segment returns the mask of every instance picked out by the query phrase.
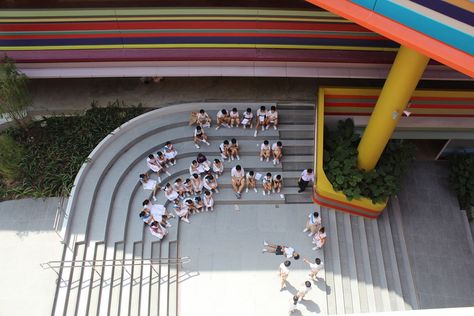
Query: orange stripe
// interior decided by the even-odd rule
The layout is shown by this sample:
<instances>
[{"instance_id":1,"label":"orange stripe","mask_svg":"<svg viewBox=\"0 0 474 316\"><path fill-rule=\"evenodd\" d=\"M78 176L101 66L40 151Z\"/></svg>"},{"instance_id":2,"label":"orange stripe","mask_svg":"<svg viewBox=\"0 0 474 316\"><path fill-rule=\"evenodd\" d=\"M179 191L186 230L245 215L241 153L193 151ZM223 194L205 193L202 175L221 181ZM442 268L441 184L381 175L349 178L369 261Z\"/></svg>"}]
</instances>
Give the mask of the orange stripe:
<instances>
[{"instance_id":1,"label":"orange stripe","mask_svg":"<svg viewBox=\"0 0 474 316\"><path fill-rule=\"evenodd\" d=\"M315 5L354 22L382 35L403 45L416 50L421 53L461 72L471 77L474 77L474 57L466 53L405 26L351 2L347 0L334 0L330 1L322 0L305 0Z\"/></svg>"},{"instance_id":2,"label":"orange stripe","mask_svg":"<svg viewBox=\"0 0 474 316\"><path fill-rule=\"evenodd\" d=\"M332 208L345 212L355 215L373 219L377 218L379 216L371 216L364 213L358 212L348 209L341 207L338 205L336 205L330 204L318 199L315 195L312 196L313 202L314 202L323 206L329 207Z\"/></svg>"}]
</instances>

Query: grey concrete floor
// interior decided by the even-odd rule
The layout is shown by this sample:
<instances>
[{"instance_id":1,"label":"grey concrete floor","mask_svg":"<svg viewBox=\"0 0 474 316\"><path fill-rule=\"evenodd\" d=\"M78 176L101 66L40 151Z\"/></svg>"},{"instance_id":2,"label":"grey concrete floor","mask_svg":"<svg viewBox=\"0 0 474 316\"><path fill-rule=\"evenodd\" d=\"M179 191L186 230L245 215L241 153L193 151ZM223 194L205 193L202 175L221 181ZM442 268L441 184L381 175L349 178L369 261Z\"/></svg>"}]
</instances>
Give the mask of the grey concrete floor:
<instances>
[{"instance_id":1,"label":"grey concrete floor","mask_svg":"<svg viewBox=\"0 0 474 316\"><path fill-rule=\"evenodd\" d=\"M464 214L460 211L456 197L450 188L448 178L448 164L444 162L425 162L416 162L404 181L402 190L399 197L405 236L416 289L419 294L420 307L424 309L429 308L437 308L474 306L474 258L469 249L463 222Z\"/></svg>"},{"instance_id":2,"label":"grey concrete floor","mask_svg":"<svg viewBox=\"0 0 474 316\"><path fill-rule=\"evenodd\" d=\"M0 278L1 282L0 293L0 315L50 315L56 286L56 274L51 270L44 270L40 267L40 263L56 260L60 260L62 249L58 235L53 231L53 224L58 198L49 198L45 200L37 199L28 199L0 202L0 251L1 255L0 266Z\"/></svg>"},{"instance_id":3,"label":"grey concrete floor","mask_svg":"<svg viewBox=\"0 0 474 316\"><path fill-rule=\"evenodd\" d=\"M179 298L181 316L202 315L286 315L290 299L308 278L308 266L301 260L291 260L290 272L287 288L281 291L279 286L278 267L286 258L262 252L263 240L291 246L303 256L312 261L317 256L324 260L323 250L313 251L311 240L303 231L307 214L313 209L311 204L280 205L277 209L273 204L255 206L249 205L240 205L240 211L235 211L233 206L217 206L214 212L198 214L191 218L191 223L181 225L180 248L180 256L189 256L191 260L180 273ZM326 314L326 284L323 270L317 283L313 282L312 289L298 307L299 312L292 315L305 315Z\"/></svg>"}]
</instances>

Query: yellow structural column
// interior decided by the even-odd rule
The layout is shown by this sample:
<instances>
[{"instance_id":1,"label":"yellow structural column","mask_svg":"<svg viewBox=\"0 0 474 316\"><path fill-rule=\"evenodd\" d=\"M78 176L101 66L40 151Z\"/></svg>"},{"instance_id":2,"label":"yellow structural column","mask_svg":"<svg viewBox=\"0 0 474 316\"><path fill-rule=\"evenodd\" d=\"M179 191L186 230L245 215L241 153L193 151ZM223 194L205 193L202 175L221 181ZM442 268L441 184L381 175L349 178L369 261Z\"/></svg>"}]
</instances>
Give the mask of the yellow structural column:
<instances>
[{"instance_id":1,"label":"yellow structural column","mask_svg":"<svg viewBox=\"0 0 474 316\"><path fill-rule=\"evenodd\" d=\"M375 167L391 136L424 71L429 60L428 57L404 46L401 46L396 57L368 123L358 147L358 168L368 171Z\"/></svg>"}]
</instances>

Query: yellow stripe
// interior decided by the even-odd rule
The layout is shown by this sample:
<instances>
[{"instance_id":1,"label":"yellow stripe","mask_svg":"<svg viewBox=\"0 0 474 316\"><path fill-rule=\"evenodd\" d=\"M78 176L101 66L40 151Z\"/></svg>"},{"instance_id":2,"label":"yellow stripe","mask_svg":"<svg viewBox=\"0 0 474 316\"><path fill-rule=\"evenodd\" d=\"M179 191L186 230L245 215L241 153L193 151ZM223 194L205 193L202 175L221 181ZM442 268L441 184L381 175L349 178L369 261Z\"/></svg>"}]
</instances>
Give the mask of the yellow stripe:
<instances>
[{"instance_id":1,"label":"yellow stripe","mask_svg":"<svg viewBox=\"0 0 474 316\"><path fill-rule=\"evenodd\" d=\"M93 22L110 21L180 21L197 20L226 21L226 20L233 21L239 20L250 21L286 21L309 22L327 22L348 23L352 23L351 21L340 19L330 19L308 18L290 18L252 17L225 17L227 16L219 17L212 16L186 17L158 17L155 16L151 17L114 17L86 18L88 17L80 18L59 18L37 19L33 18L25 19L0 19L0 22L4 23L23 22L45 22L43 23L52 22L88 22L95 21Z\"/></svg>"},{"instance_id":2,"label":"yellow stripe","mask_svg":"<svg viewBox=\"0 0 474 316\"><path fill-rule=\"evenodd\" d=\"M10 51L17 50L25 51L32 50L30 51L43 50L65 50L88 49L106 49L129 48L141 48L145 49L154 48L265 48L288 49L300 49L323 50L339 50L362 51L396 51L396 48L374 47L363 47L341 46L331 46L309 45L293 45L271 44L126 44L122 45L114 44L112 45L78 45L56 46L0 46L0 50Z\"/></svg>"}]
</instances>

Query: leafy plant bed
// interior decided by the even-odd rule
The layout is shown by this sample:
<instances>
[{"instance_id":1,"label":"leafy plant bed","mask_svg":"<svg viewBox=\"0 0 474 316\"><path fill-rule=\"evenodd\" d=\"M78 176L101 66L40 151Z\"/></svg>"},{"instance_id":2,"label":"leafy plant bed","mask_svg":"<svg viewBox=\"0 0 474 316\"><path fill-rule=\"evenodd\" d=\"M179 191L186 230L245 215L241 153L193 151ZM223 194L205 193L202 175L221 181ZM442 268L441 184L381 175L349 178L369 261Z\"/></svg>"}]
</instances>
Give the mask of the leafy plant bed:
<instances>
[{"instance_id":1,"label":"leafy plant bed","mask_svg":"<svg viewBox=\"0 0 474 316\"><path fill-rule=\"evenodd\" d=\"M145 109L140 106L134 107L125 107L117 101L107 107L100 108L93 105L83 116L60 116L52 117L30 123L27 130L12 127L1 134L10 135L22 149L22 156L19 162L20 172L12 178L7 179L6 175L0 176L0 200L15 199L29 197L37 197L66 196L71 190L75 176L90 153L101 140L120 125L145 112Z\"/></svg>"},{"instance_id":2,"label":"leafy plant bed","mask_svg":"<svg viewBox=\"0 0 474 316\"><path fill-rule=\"evenodd\" d=\"M357 159L358 153L357 148L360 141L360 136L354 133L354 122L350 119L338 122L337 129L333 131L328 130L325 126L324 139L323 168L335 191L342 191L349 201L364 197L369 199L374 203L384 203L389 197L398 193L400 189L401 178L415 158L415 146L408 142L404 141L391 140L382 155L376 167L369 172L365 172L357 168Z\"/></svg>"},{"instance_id":3,"label":"leafy plant bed","mask_svg":"<svg viewBox=\"0 0 474 316\"><path fill-rule=\"evenodd\" d=\"M451 186L455 190L460 206L460 208L465 210L469 221L473 221L472 207L474 204L474 154L461 154L457 155L454 155L449 159L450 163L450 173L449 178Z\"/></svg>"}]
</instances>

